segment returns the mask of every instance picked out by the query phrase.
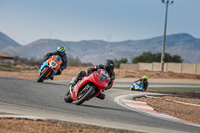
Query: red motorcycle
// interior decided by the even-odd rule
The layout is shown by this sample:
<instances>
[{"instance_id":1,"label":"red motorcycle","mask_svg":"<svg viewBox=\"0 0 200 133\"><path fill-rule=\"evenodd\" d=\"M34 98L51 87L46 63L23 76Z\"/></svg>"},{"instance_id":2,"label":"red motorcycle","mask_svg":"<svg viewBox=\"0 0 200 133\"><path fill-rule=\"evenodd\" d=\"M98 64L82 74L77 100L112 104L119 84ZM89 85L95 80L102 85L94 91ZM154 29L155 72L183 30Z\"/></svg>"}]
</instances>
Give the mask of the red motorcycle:
<instances>
[{"instance_id":1,"label":"red motorcycle","mask_svg":"<svg viewBox=\"0 0 200 133\"><path fill-rule=\"evenodd\" d=\"M83 76L81 80L79 80L75 86L69 85L69 89L67 93L65 94L64 98L65 102L70 103L74 102L76 105L80 105L81 104L87 100L89 100L96 96L100 94L101 91L106 89L110 80L109 74L103 69L99 69L99 70L94 72L88 76ZM74 79L75 81L75 77L74 77L71 82L73 82Z\"/></svg>"}]
</instances>

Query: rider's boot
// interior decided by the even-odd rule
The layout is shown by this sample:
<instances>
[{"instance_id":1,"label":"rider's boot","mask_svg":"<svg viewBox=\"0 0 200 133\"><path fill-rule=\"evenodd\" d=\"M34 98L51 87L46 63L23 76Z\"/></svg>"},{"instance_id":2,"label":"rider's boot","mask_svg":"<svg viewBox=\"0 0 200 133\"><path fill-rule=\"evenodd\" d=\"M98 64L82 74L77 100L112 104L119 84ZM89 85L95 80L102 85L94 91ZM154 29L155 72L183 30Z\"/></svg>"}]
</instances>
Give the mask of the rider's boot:
<instances>
[{"instance_id":1,"label":"rider's boot","mask_svg":"<svg viewBox=\"0 0 200 133\"><path fill-rule=\"evenodd\" d=\"M131 87L130 86L130 90L133 91L135 89Z\"/></svg>"},{"instance_id":2,"label":"rider's boot","mask_svg":"<svg viewBox=\"0 0 200 133\"><path fill-rule=\"evenodd\" d=\"M54 76L49 78L52 80L54 79Z\"/></svg>"},{"instance_id":3,"label":"rider's boot","mask_svg":"<svg viewBox=\"0 0 200 133\"><path fill-rule=\"evenodd\" d=\"M105 98L105 94L103 90L102 90L100 94L97 96L96 97L102 100L106 99Z\"/></svg>"},{"instance_id":4,"label":"rider's boot","mask_svg":"<svg viewBox=\"0 0 200 133\"><path fill-rule=\"evenodd\" d=\"M55 75L61 75L62 71L60 68Z\"/></svg>"}]
</instances>

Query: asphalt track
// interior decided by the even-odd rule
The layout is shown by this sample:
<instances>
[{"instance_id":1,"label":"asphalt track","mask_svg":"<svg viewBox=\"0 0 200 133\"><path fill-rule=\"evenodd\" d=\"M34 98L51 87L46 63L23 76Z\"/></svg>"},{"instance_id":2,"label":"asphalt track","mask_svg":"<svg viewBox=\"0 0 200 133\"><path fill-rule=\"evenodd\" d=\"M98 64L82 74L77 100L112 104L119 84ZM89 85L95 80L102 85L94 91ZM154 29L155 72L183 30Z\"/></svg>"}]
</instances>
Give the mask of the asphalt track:
<instances>
[{"instance_id":1,"label":"asphalt track","mask_svg":"<svg viewBox=\"0 0 200 133\"><path fill-rule=\"evenodd\" d=\"M73 104L65 103L63 99L64 95L67 90L67 86L69 82L49 81L44 81L44 83L38 83L33 80L18 79L12 78L0 77L0 111L6 110L11 113L23 114L25 115L43 117L49 119L57 119L67 121L90 124L123 129L146 132L196 132L194 133L200 132L200 127L193 126L179 123L154 117L138 112L132 111L114 102L114 98L121 95L126 95L132 93L138 93L125 90L115 89L111 89L106 92L106 99L102 101L101 99L94 98L84 103L80 106Z\"/></svg>"}]
</instances>

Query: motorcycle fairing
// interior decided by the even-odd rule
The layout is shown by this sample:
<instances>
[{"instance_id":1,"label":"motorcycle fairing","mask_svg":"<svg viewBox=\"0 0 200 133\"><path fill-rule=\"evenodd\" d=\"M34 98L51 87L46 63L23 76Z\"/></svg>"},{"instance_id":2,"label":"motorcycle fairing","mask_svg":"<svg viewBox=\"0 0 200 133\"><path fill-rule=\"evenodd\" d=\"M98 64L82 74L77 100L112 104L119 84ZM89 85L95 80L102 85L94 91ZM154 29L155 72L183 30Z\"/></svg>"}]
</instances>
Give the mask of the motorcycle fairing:
<instances>
[{"instance_id":1,"label":"motorcycle fairing","mask_svg":"<svg viewBox=\"0 0 200 133\"><path fill-rule=\"evenodd\" d=\"M133 84L131 88L135 88L134 89L139 91L143 91L143 84L139 83L141 81L138 81L134 83Z\"/></svg>"},{"instance_id":2,"label":"motorcycle fairing","mask_svg":"<svg viewBox=\"0 0 200 133\"><path fill-rule=\"evenodd\" d=\"M54 64L56 60L59 64L58 66L57 63L55 68L50 68L54 71L52 72L48 75L47 75L46 79L47 79L54 76L58 71L59 70L54 70L58 68L59 68L61 63L62 63L62 61L60 57L61 56L56 55L51 57L53 57L53 59L50 58L43 63L39 70L39 77L42 71L43 71L45 67L48 68L48 64L50 64L52 60L53 62L54 60Z\"/></svg>"},{"instance_id":3,"label":"motorcycle fairing","mask_svg":"<svg viewBox=\"0 0 200 133\"><path fill-rule=\"evenodd\" d=\"M42 71L47 65L47 61L45 61L42 65L39 70L39 77Z\"/></svg>"},{"instance_id":4,"label":"motorcycle fairing","mask_svg":"<svg viewBox=\"0 0 200 133\"><path fill-rule=\"evenodd\" d=\"M108 73L104 70L101 71L100 81L98 82L101 82L105 80L105 79L109 77Z\"/></svg>"},{"instance_id":5,"label":"motorcycle fairing","mask_svg":"<svg viewBox=\"0 0 200 133\"><path fill-rule=\"evenodd\" d=\"M92 80L92 81L94 84L102 89L106 89L108 86L108 82L107 78L109 77L108 73L104 70L103 69L99 69L99 70L91 74L90 76Z\"/></svg>"},{"instance_id":6,"label":"motorcycle fairing","mask_svg":"<svg viewBox=\"0 0 200 133\"><path fill-rule=\"evenodd\" d=\"M106 71L102 69L98 69L100 70L94 72L87 77L85 76L81 79L83 80L79 80L77 84L75 85L70 98L74 100L78 99L77 98L78 93L81 88L86 86L86 85L90 83L94 84L97 88L97 89L96 93L92 95L90 99L93 98L93 97L98 95L101 91L102 90L106 89L108 86L108 80L105 79L108 79L104 77L104 80L100 82L101 74L102 74L101 71ZM102 76L104 76L103 74Z\"/></svg>"},{"instance_id":7,"label":"motorcycle fairing","mask_svg":"<svg viewBox=\"0 0 200 133\"><path fill-rule=\"evenodd\" d=\"M74 87L71 95L71 99L76 100L77 98L78 93L81 88L90 81L89 78L88 78L84 76L81 81L80 79L78 82Z\"/></svg>"}]
</instances>

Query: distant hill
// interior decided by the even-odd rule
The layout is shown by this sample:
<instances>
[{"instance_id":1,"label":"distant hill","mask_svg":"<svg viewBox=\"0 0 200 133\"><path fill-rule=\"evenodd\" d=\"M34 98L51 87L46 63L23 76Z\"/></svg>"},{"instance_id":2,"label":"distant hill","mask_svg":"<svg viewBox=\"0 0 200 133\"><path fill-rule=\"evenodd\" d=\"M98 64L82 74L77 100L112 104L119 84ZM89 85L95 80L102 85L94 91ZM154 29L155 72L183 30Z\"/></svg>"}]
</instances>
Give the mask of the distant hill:
<instances>
[{"instance_id":1,"label":"distant hill","mask_svg":"<svg viewBox=\"0 0 200 133\"><path fill-rule=\"evenodd\" d=\"M22 57L35 58L42 58L46 53L51 51L55 51L58 46L62 45L66 47L67 53L74 57L78 56L82 62L91 62L94 64L104 63L105 59L116 59L114 58L120 59L121 57L125 57L129 59L136 56L140 55L144 52L149 51L153 53L162 52L163 36L153 38L141 40L135 40L137 41L130 40L118 42L108 42L100 40L85 40L77 42L65 41L58 40L52 39L41 39L24 46L19 45L19 44L14 47L16 48L8 49L4 48L0 50L2 52L8 52L14 55L18 55ZM181 33L179 34L173 34L167 36L166 48L166 52L172 55L176 54L181 56L184 62L200 62L200 39L195 38L187 33ZM2 38L0 33L0 42L3 42L4 45L9 45Z\"/></svg>"},{"instance_id":2,"label":"distant hill","mask_svg":"<svg viewBox=\"0 0 200 133\"><path fill-rule=\"evenodd\" d=\"M1 32L0 33L0 49L2 50L8 48L16 48L22 46L16 42L6 35Z\"/></svg>"}]
</instances>

